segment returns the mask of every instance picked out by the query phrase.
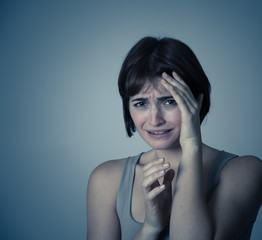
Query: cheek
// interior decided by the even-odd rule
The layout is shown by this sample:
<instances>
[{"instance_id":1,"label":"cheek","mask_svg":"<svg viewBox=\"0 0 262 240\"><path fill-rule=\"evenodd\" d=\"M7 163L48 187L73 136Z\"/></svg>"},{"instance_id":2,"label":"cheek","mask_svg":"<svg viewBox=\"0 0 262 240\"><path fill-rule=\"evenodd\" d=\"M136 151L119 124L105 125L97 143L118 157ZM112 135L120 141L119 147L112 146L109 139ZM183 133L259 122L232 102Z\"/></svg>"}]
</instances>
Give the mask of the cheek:
<instances>
[{"instance_id":1,"label":"cheek","mask_svg":"<svg viewBox=\"0 0 262 240\"><path fill-rule=\"evenodd\" d=\"M130 114L133 121L136 127L136 128L140 126L146 121L146 117L141 112L133 110L130 110Z\"/></svg>"},{"instance_id":2,"label":"cheek","mask_svg":"<svg viewBox=\"0 0 262 240\"><path fill-rule=\"evenodd\" d=\"M176 125L176 126L180 126L181 124L181 113L179 109L177 108L173 110L166 113L166 119L170 122Z\"/></svg>"}]
</instances>

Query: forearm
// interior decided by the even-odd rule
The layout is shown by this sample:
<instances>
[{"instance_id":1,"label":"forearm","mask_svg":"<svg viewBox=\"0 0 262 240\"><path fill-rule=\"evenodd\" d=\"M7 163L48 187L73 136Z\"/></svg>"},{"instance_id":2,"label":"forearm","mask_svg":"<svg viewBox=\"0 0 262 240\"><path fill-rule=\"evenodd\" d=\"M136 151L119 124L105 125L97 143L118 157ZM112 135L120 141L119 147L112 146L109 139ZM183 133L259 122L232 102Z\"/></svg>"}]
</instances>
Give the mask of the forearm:
<instances>
[{"instance_id":1,"label":"forearm","mask_svg":"<svg viewBox=\"0 0 262 240\"><path fill-rule=\"evenodd\" d=\"M189 151L184 151L182 157L179 168L173 202L171 215L170 232L170 239L174 239L179 240L181 239L186 240L194 239L195 240L199 239L204 240L211 239L212 233L212 226L209 215L204 193L203 176L202 155L201 148L196 148Z\"/></svg>"},{"instance_id":2,"label":"forearm","mask_svg":"<svg viewBox=\"0 0 262 240\"><path fill-rule=\"evenodd\" d=\"M157 240L160 233L160 232L152 228L144 223L139 230L135 235L133 239L131 240Z\"/></svg>"}]
</instances>

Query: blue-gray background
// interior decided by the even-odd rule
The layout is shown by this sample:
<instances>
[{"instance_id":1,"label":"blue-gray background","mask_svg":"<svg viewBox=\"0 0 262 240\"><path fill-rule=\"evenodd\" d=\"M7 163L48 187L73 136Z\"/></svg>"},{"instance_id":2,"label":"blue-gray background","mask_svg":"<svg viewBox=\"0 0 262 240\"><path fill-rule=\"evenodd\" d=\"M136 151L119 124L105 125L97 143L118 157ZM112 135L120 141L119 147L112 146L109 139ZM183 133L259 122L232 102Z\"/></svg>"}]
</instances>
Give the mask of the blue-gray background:
<instances>
[{"instance_id":1,"label":"blue-gray background","mask_svg":"<svg viewBox=\"0 0 262 240\"><path fill-rule=\"evenodd\" d=\"M0 2L0 174L1 200L0 205L0 238L5 240L84 239L86 234L86 214L85 203L87 182L92 169L104 160L134 155L149 148L137 135L131 139L126 138L122 117L121 104L117 89L117 79L121 64L127 52L136 41L145 35L170 36L183 40L194 50L209 78L212 85L212 106L206 122L202 126L204 141L212 146L239 154L251 154L262 158L261 106L262 98L261 94L262 86L261 76L262 36L261 24L262 20L262 7L259 1L189 1L175 0L127 1L9 1ZM255 226L252 239L260 239L262 235L261 225L262 218L261 210Z\"/></svg>"}]
</instances>

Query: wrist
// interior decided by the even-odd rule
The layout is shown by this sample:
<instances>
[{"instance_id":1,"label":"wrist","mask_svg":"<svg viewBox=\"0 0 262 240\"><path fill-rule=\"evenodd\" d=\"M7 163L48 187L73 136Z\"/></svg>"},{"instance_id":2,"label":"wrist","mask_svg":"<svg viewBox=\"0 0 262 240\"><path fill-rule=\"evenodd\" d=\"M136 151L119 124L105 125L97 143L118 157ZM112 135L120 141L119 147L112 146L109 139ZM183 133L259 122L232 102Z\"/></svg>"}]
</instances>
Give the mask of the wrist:
<instances>
[{"instance_id":1,"label":"wrist","mask_svg":"<svg viewBox=\"0 0 262 240\"><path fill-rule=\"evenodd\" d=\"M201 136L196 136L198 137L192 137L188 139L184 139L180 141L181 146L182 150L187 149L185 150L196 149L202 148L202 143Z\"/></svg>"},{"instance_id":2,"label":"wrist","mask_svg":"<svg viewBox=\"0 0 262 240\"><path fill-rule=\"evenodd\" d=\"M202 166L202 145L193 145L189 146L185 147L187 148L182 149L181 164L181 165L186 166L188 165L192 167L196 165Z\"/></svg>"},{"instance_id":3,"label":"wrist","mask_svg":"<svg viewBox=\"0 0 262 240\"><path fill-rule=\"evenodd\" d=\"M161 229L156 228L149 225L145 223L144 223L142 227L142 232L144 236L146 236L145 240L146 239L153 240L157 240L159 235L161 231Z\"/></svg>"},{"instance_id":4,"label":"wrist","mask_svg":"<svg viewBox=\"0 0 262 240\"><path fill-rule=\"evenodd\" d=\"M198 156L198 155L202 156L202 143L190 143L192 144L187 144L182 146L182 155L185 156Z\"/></svg>"}]
</instances>

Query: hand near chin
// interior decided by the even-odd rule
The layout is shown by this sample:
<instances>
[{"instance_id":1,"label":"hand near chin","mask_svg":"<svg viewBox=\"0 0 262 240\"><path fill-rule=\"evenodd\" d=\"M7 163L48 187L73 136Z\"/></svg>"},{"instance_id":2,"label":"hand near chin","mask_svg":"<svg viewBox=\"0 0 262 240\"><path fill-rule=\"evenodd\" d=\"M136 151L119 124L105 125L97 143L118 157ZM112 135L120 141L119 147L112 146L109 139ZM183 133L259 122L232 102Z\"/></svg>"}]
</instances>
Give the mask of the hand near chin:
<instances>
[{"instance_id":1,"label":"hand near chin","mask_svg":"<svg viewBox=\"0 0 262 240\"><path fill-rule=\"evenodd\" d=\"M143 167L143 174L144 178L143 180L142 187L144 195L145 203L145 219L144 224L145 224L153 229L157 232L161 232L164 229L165 225L169 219L171 209L172 201L172 181L174 177L175 173L173 169L170 169L170 164L164 162L164 159L157 159L150 162ZM160 184L159 180L163 180L163 184Z\"/></svg>"},{"instance_id":2,"label":"hand near chin","mask_svg":"<svg viewBox=\"0 0 262 240\"><path fill-rule=\"evenodd\" d=\"M200 123L199 114L203 98L203 94L198 95L198 101L196 100L187 84L173 71L172 77L165 73L162 74L162 80L161 82L165 87L171 94L176 102L180 110L181 114L181 121L180 144L183 149L190 149L195 146L201 146L201 142Z\"/></svg>"}]
</instances>

